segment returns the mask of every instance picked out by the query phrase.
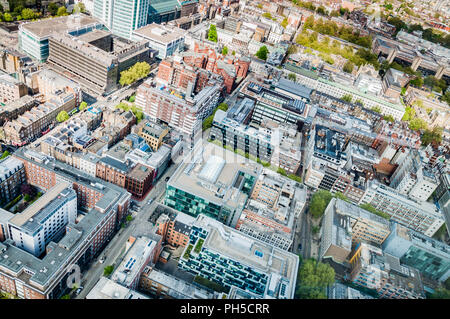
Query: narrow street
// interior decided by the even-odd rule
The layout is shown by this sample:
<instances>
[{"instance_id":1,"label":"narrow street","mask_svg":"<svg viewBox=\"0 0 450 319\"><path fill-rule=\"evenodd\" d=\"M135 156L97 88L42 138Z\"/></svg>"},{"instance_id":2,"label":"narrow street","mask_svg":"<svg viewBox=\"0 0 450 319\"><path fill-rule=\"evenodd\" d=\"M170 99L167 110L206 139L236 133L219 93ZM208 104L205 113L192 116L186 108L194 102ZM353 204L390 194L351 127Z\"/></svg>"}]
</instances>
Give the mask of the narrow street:
<instances>
[{"instance_id":1,"label":"narrow street","mask_svg":"<svg viewBox=\"0 0 450 319\"><path fill-rule=\"evenodd\" d=\"M89 292L103 275L104 269L107 266L115 264L118 259L123 253L127 239L132 235L135 228L138 224L148 220L154 211L157 204L164 194L166 186L165 178L173 174L178 165L173 163L161 177L154 187L140 203L138 204L141 208L134 219L130 222L128 226L119 230L97 259L98 260L94 260L89 270L82 275L81 284L84 288L75 299L84 299ZM106 257L105 261L100 265L99 260L104 256ZM148 206L148 199L153 199L153 202Z\"/></svg>"}]
</instances>

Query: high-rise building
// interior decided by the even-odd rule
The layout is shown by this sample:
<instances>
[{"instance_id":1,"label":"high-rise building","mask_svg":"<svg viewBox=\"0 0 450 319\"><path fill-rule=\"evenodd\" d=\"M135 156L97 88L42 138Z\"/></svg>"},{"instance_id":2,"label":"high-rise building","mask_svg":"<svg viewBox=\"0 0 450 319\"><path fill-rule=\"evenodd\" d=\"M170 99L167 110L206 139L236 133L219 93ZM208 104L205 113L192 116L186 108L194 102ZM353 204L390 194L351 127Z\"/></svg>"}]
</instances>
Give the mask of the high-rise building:
<instances>
[{"instance_id":1,"label":"high-rise building","mask_svg":"<svg viewBox=\"0 0 450 319\"><path fill-rule=\"evenodd\" d=\"M180 258L178 267L184 270L227 288L236 287L256 295L260 298L292 299L294 297L296 280L299 263L299 259L296 255L250 237L224 225L217 221L204 215L199 215L191 228L190 241Z\"/></svg>"},{"instance_id":2,"label":"high-rise building","mask_svg":"<svg viewBox=\"0 0 450 319\"><path fill-rule=\"evenodd\" d=\"M93 16L99 19L110 29L112 33L127 39L131 39L132 32L137 29L146 25L147 24L149 5L149 0L95 0Z\"/></svg>"}]
</instances>

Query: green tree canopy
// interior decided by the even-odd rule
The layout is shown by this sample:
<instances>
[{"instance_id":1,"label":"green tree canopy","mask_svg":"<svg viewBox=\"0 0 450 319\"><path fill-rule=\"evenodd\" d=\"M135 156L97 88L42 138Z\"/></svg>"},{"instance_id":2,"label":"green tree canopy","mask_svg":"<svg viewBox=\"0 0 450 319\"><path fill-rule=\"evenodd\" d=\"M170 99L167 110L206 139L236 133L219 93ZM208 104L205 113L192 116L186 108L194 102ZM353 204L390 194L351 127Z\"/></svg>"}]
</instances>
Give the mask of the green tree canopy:
<instances>
[{"instance_id":1,"label":"green tree canopy","mask_svg":"<svg viewBox=\"0 0 450 319\"><path fill-rule=\"evenodd\" d=\"M62 111L57 115L56 120L61 123L62 122L63 122L69 119L69 116L67 112L66 111Z\"/></svg>"},{"instance_id":2,"label":"green tree canopy","mask_svg":"<svg viewBox=\"0 0 450 319\"><path fill-rule=\"evenodd\" d=\"M281 25L283 28L286 28L288 24L288 19L286 17L282 20Z\"/></svg>"},{"instance_id":3,"label":"green tree canopy","mask_svg":"<svg viewBox=\"0 0 450 319\"><path fill-rule=\"evenodd\" d=\"M51 1L48 5L47 9L50 13L53 16L57 15L58 9L58 5L56 3L52 2Z\"/></svg>"},{"instance_id":4,"label":"green tree canopy","mask_svg":"<svg viewBox=\"0 0 450 319\"><path fill-rule=\"evenodd\" d=\"M13 18L11 14L7 12L6 12L3 17L3 20L6 22L12 22L13 20Z\"/></svg>"},{"instance_id":5,"label":"green tree canopy","mask_svg":"<svg viewBox=\"0 0 450 319\"><path fill-rule=\"evenodd\" d=\"M84 3L80 2L79 2L75 4L73 9L73 13L81 13L79 12L84 13L86 11Z\"/></svg>"},{"instance_id":6,"label":"green tree canopy","mask_svg":"<svg viewBox=\"0 0 450 319\"><path fill-rule=\"evenodd\" d=\"M295 82L296 81L296 77L295 73L289 73L288 75L288 79Z\"/></svg>"},{"instance_id":7,"label":"green tree canopy","mask_svg":"<svg viewBox=\"0 0 450 319\"><path fill-rule=\"evenodd\" d=\"M321 217L324 213L325 210L333 196L332 195L329 191L323 190L318 190L312 195L310 204L309 208L311 213L313 217L317 219Z\"/></svg>"},{"instance_id":8,"label":"green tree canopy","mask_svg":"<svg viewBox=\"0 0 450 319\"><path fill-rule=\"evenodd\" d=\"M60 16L64 16L68 15L67 10L65 6L62 6L57 9L57 14L55 15Z\"/></svg>"},{"instance_id":9,"label":"green tree canopy","mask_svg":"<svg viewBox=\"0 0 450 319\"><path fill-rule=\"evenodd\" d=\"M304 299L326 299L326 288L334 283L335 279L335 273L333 268L329 265L318 261L314 259L309 259L302 263L299 269L298 276L298 282L296 294L299 298Z\"/></svg>"},{"instance_id":10,"label":"green tree canopy","mask_svg":"<svg viewBox=\"0 0 450 319\"><path fill-rule=\"evenodd\" d=\"M437 145L438 145L442 142L443 128L441 127L435 126L433 129L429 130L430 129L425 129L421 137L421 141L423 146L426 146L431 143Z\"/></svg>"},{"instance_id":11,"label":"green tree canopy","mask_svg":"<svg viewBox=\"0 0 450 319\"><path fill-rule=\"evenodd\" d=\"M351 103L353 99L353 96L349 94L346 94L342 96L341 99L347 102Z\"/></svg>"},{"instance_id":12,"label":"green tree canopy","mask_svg":"<svg viewBox=\"0 0 450 319\"><path fill-rule=\"evenodd\" d=\"M361 208L366 210L372 213L384 218L388 220L390 219L390 215L374 208L371 204L367 203L365 204L361 204L360 206Z\"/></svg>"},{"instance_id":13,"label":"green tree canopy","mask_svg":"<svg viewBox=\"0 0 450 319\"><path fill-rule=\"evenodd\" d=\"M228 54L228 50L227 46L224 46L222 50L222 55L224 55L224 56Z\"/></svg>"},{"instance_id":14,"label":"green tree canopy","mask_svg":"<svg viewBox=\"0 0 450 319\"><path fill-rule=\"evenodd\" d=\"M415 117L409 121L409 123L408 127L412 130L416 131L420 130L425 129L427 128L427 124L425 120L421 119L422 118Z\"/></svg>"},{"instance_id":15,"label":"green tree canopy","mask_svg":"<svg viewBox=\"0 0 450 319\"><path fill-rule=\"evenodd\" d=\"M21 15L23 20L29 20L34 19L39 15L31 9L27 8L26 8L22 10Z\"/></svg>"},{"instance_id":16,"label":"green tree canopy","mask_svg":"<svg viewBox=\"0 0 450 319\"><path fill-rule=\"evenodd\" d=\"M122 86L131 84L142 78L147 77L150 72L150 65L146 62L137 62L137 63L128 69L121 72L119 82Z\"/></svg>"},{"instance_id":17,"label":"green tree canopy","mask_svg":"<svg viewBox=\"0 0 450 319\"><path fill-rule=\"evenodd\" d=\"M84 101L82 101L79 106L79 110L81 111L87 108L87 103Z\"/></svg>"},{"instance_id":18,"label":"green tree canopy","mask_svg":"<svg viewBox=\"0 0 450 319\"><path fill-rule=\"evenodd\" d=\"M343 71L347 73L352 73L353 69L354 69L354 65L351 61L347 61L344 65L343 67Z\"/></svg>"},{"instance_id":19,"label":"green tree canopy","mask_svg":"<svg viewBox=\"0 0 450 319\"><path fill-rule=\"evenodd\" d=\"M260 59L262 60L266 60L268 55L268 51L269 52L266 46L264 44L263 47L262 45L258 51L257 51L255 55Z\"/></svg>"},{"instance_id":20,"label":"green tree canopy","mask_svg":"<svg viewBox=\"0 0 450 319\"><path fill-rule=\"evenodd\" d=\"M218 40L217 30L215 25L213 24L211 24L209 29L208 36L208 40L213 42L217 42Z\"/></svg>"},{"instance_id":21,"label":"green tree canopy","mask_svg":"<svg viewBox=\"0 0 450 319\"><path fill-rule=\"evenodd\" d=\"M272 19L272 17L270 13L268 12L266 12L261 15L264 17L270 19Z\"/></svg>"}]
</instances>

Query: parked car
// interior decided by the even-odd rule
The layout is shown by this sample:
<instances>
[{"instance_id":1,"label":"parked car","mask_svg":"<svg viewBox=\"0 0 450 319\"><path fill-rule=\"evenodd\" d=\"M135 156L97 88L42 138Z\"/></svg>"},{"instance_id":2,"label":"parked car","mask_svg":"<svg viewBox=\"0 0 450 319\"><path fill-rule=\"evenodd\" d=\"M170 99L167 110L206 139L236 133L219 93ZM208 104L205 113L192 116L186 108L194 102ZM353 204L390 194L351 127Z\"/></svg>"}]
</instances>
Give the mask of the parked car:
<instances>
[{"instance_id":1,"label":"parked car","mask_svg":"<svg viewBox=\"0 0 450 319\"><path fill-rule=\"evenodd\" d=\"M165 178L165 182L167 182L170 178L170 176L168 176Z\"/></svg>"},{"instance_id":2,"label":"parked car","mask_svg":"<svg viewBox=\"0 0 450 319\"><path fill-rule=\"evenodd\" d=\"M102 257L99 261L100 265L101 264L105 261L106 257Z\"/></svg>"},{"instance_id":3,"label":"parked car","mask_svg":"<svg viewBox=\"0 0 450 319\"><path fill-rule=\"evenodd\" d=\"M147 203L149 206L153 201L153 199L149 199Z\"/></svg>"}]
</instances>

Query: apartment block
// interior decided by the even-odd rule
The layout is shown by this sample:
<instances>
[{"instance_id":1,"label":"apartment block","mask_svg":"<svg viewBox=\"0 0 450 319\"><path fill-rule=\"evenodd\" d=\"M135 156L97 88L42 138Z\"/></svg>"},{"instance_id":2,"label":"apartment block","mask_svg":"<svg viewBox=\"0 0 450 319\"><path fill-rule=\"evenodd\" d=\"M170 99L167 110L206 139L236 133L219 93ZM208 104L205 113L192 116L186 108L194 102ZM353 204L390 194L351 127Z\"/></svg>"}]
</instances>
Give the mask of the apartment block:
<instances>
[{"instance_id":1,"label":"apartment block","mask_svg":"<svg viewBox=\"0 0 450 319\"><path fill-rule=\"evenodd\" d=\"M142 108L151 120L162 122L175 129L180 131L190 137L201 131L202 122L214 109L217 105L223 88L216 83L206 87L197 94L192 97L192 91L183 92L176 89L163 86L163 85L156 87L151 79L144 82L138 89L136 96L136 105Z\"/></svg>"},{"instance_id":2,"label":"apartment block","mask_svg":"<svg viewBox=\"0 0 450 319\"><path fill-rule=\"evenodd\" d=\"M18 196L21 193L20 188L26 181L25 169L23 163L12 156L8 156L8 157L0 161L0 201L5 204L8 203Z\"/></svg>"},{"instance_id":3,"label":"apartment block","mask_svg":"<svg viewBox=\"0 0 450 319\"><path fill-rule=\"evenodd\" d=\"M157 234L161 235L166 243L174 247L185 246L188 244L192 225L195 219L193 217L165 206L166 205L159 204L155 210L159 215L158 219L156 220Z\"/></svg>"},{"instance_id":4,"label":"apartment block","mask_svg":"<svg viewBox=\"0 0 450 319\"><path fill-rule=\"evenodd\" d=\"M22 212L15 215L8 223L8 228L11 240L15 243L16 246L38 257L44 252L46 247L50 241L55 241L63 235L67 224L71 223L75 223L77 212L77 199L76 192L71 188L69 183L62 182L50 189L40 198Z\"/></svg>"},{"instance_id":5,"label":"apartment block","mask_svg":"<svg viewBox=\"0 0 450 319\"><path fill-rule=\"evenodd\" d=\"M21 98L22 96L27 95L28 91L27 86L13 77L7 74L0 75L0 103L4 104L15 101Z\"/></svg>"}]
</instances>

